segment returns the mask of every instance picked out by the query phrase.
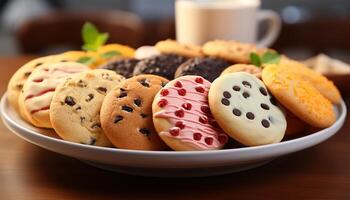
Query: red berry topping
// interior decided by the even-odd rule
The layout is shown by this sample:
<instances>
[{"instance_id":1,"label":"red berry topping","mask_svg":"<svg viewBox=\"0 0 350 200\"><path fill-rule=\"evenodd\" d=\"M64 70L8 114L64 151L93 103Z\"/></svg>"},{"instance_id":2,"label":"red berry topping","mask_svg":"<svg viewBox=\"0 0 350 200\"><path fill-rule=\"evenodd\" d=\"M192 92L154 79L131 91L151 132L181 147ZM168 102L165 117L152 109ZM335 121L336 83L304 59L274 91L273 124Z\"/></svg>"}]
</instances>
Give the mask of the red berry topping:
<instances>
[{"instance_id":1,"label":"red berry topping","mask_svg":"<svg viewBox=\"0 0 350 200\"><path fill-rule=\"evenodd\" d=\"M183 106L182 107L187 110L191 110L192 106L190 103L185 103L181 105Z\"/></svg>"},{"instance_id":2,"label":"red berry topping","mask_svg":"<svg viewBox=\"0 0 350 200\"><path fill-rule=\"evenodd\" d=\"M175 87L182 88L182 85L180 81L176 81L174 85Z\"/></svg>"},{"instance_id":3,"label":"red berry topping","mask_svg":"<svg viewBox=\"0 0 350 200\"><path fill-rule=\"evenodd\" d=\"M194 133L193 135L193 139L198 141L201 140L202 136L202 134L200 133Z\"/></svg>"},{"instance_id":4,"label":"red berry topping","mask_svg":"<svg viewBox=\"0 0 350 200\"><path fill-rule=\"evenodd\" d=\"M185 124L181 121L179 121L175 123L175 126L181 129L184 129L185 128Z\"/></svg>"},{"instance_id":5,"label":"red berry topping","mask_svg":"<svg viewBox=\"0 0 350 200\"><path fill-rule=\"evenodd\" d=\"M160 101L159 99L158 105L159 107L163 107L167 105L168 103L166 99L161 99Z\"/></svg>"},{"instance_id":6,"label":"red berry topping","mask_svg":"<svg viewBox=\"0 0 350 200\"><path fill-rule=\"evenodd\" d=\"M217 128L221 128L220 127L216 121L211 121L210 123L213 127Z\"/></svg>"},{"instance_id":7,"label":"red berry topping","mask_svg":"<svg viewBox=\"0 0 350 200\"><path fill-rule=\"evenodd\" d=\"M203 123L204 124L208 123L208 118L204 116L200 116L199 118L199 122Z\"/></svg>"},{"instance_id":8,"label":"red berry topping","mask_svg":"<svg viewBox=\"0 0 350 200\"><path fill-rule=\"evenodd\" d=\"M169 133L173 136L178 136L180 131L181 130L177 127L174 127L169 129Z\"/></svg>"},{"instance_id":9,"label":"red berry topping","mask_svg":"<svg viewBox=\"0 0 350 200\"><path fill-rule=\"evenodd\" d=\"M202 84L203 82L203 78L199 77L198 76L195 80L196 83L198 83Z\"/></svg>"},{"instance_id":10,"label":"red berry topping","mask_svg":"<svg viewBox=\"0 0 350 200\"><path fill-rule=\"evenodd\" d=\"M228 138L226 135L220 135L218 138L218 139L221 144L225 144L227 142Z\"/></svg>"},{"instance_id":11,"label":"red berry topping","mask_svg":"<svg viewBox=\"0 0 350 200\"><path fill-rule=\"evenodd\" d=\"M175 114L176 116L181 118L184 117L184 110L180 109L180 110L175 111Z\"/></svg>"},{"instance_id":12,"label":"red berry topping","mask_svg":"<svg viewBox=\"0 0 350 200\"><path fill-rule=\"evenodd\" d=\"M213 138L209 137L206 137L205 139L205 143L209 145L212 145L213 142Z\"/></svg>"},{"instance_id":13,"label":"red berry topping","mask_svg":"<svg viewBox=\"0 0 350 200\"><path fill-rule=\"evenodd\" d=\"M201 111L204 113L209 114L210 112L210 108L207 106L201 106Z\"/></svg>"},{"instance_id":14,"label":"red berry topping","mask_svg":"<svg viewBox=\"0 0 350 200\"><path fill-rule=\"evenodd\" d=\"M180 89L179 88L178 93L180 96L185 96L186 94L186 90L184 89Z\"/></svg>"},{"instance_id":15,"label":"red berry topping","mask_svg":"<svg viewBox=\"0 0 350 200\"><path fill-rule=\"evenodd\" d=\"M162 96L167 96L169 94L169 90L165 89L162 89L160 93Z\"/></svg>"},{"instance_id":16,"label":"red berry topping","mask_svg":"<svg viewBox=\"0 0 350 200\"><path fill-rule=\"evenodd\" d=\"M205 89L201 86L197 86L196 88L195 86L195 90L200 93L204 93Z\"/></svg>"}]
</instances>

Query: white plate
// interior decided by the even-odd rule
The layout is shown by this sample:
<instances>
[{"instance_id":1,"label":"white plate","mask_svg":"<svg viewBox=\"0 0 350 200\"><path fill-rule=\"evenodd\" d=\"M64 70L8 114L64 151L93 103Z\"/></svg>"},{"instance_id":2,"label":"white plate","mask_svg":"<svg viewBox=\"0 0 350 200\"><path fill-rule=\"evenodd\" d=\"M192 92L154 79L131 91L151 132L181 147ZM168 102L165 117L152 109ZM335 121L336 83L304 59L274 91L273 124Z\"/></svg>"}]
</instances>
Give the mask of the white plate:
<instances>
[{"instance_id":1,"label":"white plate","mask_svg":"<svg viewBox=\"0 0 350 200\"><path fill-rule=\"evenodd\" d=\"M332 126L307 136L275 144L253 147L220 150L187 152L161 151L151 151L129 150L91 146L64 141L50 136L50 130L36 128L22 120L14 110L8 105L6 94L2 97L1 106L2 119L5 125L15 134L31 143L52 151L79 159L89 164L100 168L129 174L149 176L184 177L209 176L235 172L244 170L259 166L268 162L275 158L308 148L326 140L333 135L340 129L344 122L346 114L346 107L343 100L339 106L335 107L338 115L337 120Z\"/></svg>"}]
</instances>

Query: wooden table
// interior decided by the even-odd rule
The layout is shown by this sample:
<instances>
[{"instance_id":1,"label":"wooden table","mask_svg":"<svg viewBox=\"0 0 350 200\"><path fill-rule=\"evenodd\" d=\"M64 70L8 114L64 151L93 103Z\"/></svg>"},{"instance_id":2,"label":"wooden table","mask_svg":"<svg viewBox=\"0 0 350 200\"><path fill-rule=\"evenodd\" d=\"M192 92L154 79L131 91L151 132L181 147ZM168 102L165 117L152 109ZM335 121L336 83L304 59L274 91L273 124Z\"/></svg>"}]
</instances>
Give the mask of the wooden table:
<instances>
[{"instance_id":1,"label":"wooden table","mask_svg":"<svg viewBox=\"0 0 350 200\"><path fill-rule=\"evenodd\" d=\"M0 122L0 200L9 200L81 199L85 200L92 199L202 199L330 199L350 199L350 117L348 116L345 124L339 133L327 141L310 149L277 159L267 165L251 170L239 173L221 176L205 178L172 179L162 178L150 178L131 176L103 171L87 165L75 159L66 157L43 149L24 141L13 134ZM29 58L24 57L2 58L0 60L0 94L5 91L8 80L15 70Z\"/></svg>"}]
</instances>

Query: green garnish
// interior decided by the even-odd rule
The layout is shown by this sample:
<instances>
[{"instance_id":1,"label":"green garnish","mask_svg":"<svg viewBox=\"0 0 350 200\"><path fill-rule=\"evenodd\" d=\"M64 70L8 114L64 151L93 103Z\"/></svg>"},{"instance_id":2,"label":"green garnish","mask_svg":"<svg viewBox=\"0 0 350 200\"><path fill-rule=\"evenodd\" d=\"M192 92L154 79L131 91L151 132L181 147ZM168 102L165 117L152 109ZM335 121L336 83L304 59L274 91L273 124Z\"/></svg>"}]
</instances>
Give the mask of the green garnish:
<instances>
[{"instance_id":1,"label":"green garnish","mask_svg":"<svg viewBox=\"0 0 350 200\"><path fill-rule=\"evenodd\" d=\"M250 52L250 60L252 64L258 66L256 67L261 67L262 64L278 64L281 58L281 57L277 52L271 51L267 51L261 56L260 56L257 54L252 52L251 54Z\"/></svg>"},{"instance_id":2,"label":"green garnish","mask_svg":"<svg viewBox=\"0 0 350 200\"><path fill-rule=\"evenodd\" d=\"M109 37L109 34L107 33L100 33L96 27L96 26L89 22L87 22L83 25L82 30L82 36L84 44L82 47L83 50L90 51L95 51L100 47L104 45L107 41Z\"/></svg>"},{"instance_id":3,"label":"green garnish","mask_svg":"<svg viewBox=\"0 0 350 200\"><path fill-rule=\"evenodd\" d=\"M80 58L76 61L79 63L83 63L82 64L88 65L93 63L95 59L91 57L85 56Z\"/></svg>"},{"instance_id":4,"label":"green garnish","mask_svg":"<svg viewBox=\"0 0 350 200\"><path fill-rule=\"evenodd\" d=\"M122 54L118 51L112 50L113 51L108 51L99 56L102 58L108 59L118 55L120 55Z\"/></svg>"}]
</instances>

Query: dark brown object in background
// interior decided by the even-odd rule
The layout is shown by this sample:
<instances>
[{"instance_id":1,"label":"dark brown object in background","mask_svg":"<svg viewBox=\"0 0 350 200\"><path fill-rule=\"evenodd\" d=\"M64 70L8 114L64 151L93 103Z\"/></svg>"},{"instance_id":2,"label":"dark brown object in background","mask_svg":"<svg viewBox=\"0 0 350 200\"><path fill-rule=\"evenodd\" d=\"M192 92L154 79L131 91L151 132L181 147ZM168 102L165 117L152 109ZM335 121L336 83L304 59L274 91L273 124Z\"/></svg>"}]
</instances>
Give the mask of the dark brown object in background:
<instances>
[{"instance_id":1,"label":"dark brown object in background","mask_svg":"<svg viewBox=\"0 0 350 200\"><path fill-rule=\"evenodd\" d=\"M310 51L315 54L327 52L331 50L345 50L350 51L350 17L336 17L334 18L319 18L313 19L303 22L292 24L283 24L283 26L279 37L273 46L276 49L282 53L286 48L294 47L306 49Z\"/></svg>"},{"instance_id":2,"label":"dark brown object in background","mask_svg":"<svg viewBox=\"0 0 350 200\"><path fill-rule=\"evenodd\" d=\"M50 48L66 46L66 47L79 50L82 44L81 31L82 25L87 21L89 21L96 25L101 32L107 32L111 35L107 43L120 43L134 47L138 47L141 43L143 28L143 24L140 18L136 15L132 13L123 11L100 11L96 12L86 11L63 11L57 10L26 21L17 31L16 35L20 51L23 53L30 54L41 53Z\"/></svg>"}]
</instances>

